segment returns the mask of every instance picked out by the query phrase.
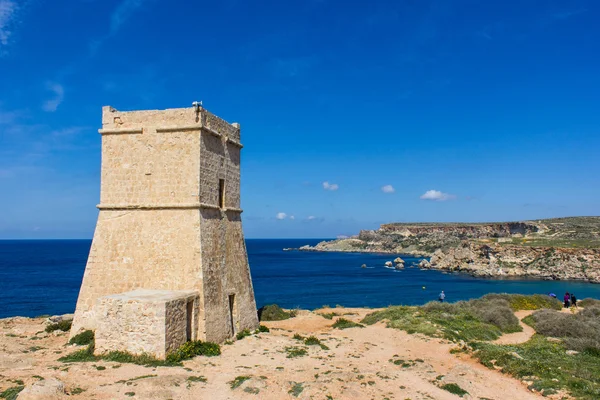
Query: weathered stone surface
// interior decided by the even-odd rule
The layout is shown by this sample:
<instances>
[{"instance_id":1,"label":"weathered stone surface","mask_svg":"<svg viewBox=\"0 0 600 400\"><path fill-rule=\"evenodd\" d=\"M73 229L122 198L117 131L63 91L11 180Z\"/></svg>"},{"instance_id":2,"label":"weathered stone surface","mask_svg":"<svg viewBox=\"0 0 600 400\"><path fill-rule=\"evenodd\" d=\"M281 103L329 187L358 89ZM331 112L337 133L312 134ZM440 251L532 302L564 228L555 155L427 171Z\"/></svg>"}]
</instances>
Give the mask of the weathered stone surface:
<instances>
[{"instance_id":1,"label":"weathered stone surface","mask_svg":"<svg viewBox=\"0 0 600 400\"><path fill-rule=\"evenodd\" d=\"M194 290L200 292L199 317L195 335L198 339L221 342L243 329L257 329L258 321L241 222L240 195L240 129L200 108L120 112L110 107L104 107L102 118L102 158L100 212L77 304L71 336L84 329L97 329L95 304L98 298L137 289L162 290Z\"/></svg>"},{"instance_id":2,"label":"weathered stone surface","mask_svg":"<svg viewBox=\"0 0 600 400\"><path fill-rule=\"evenodd\" d=\"M134 354L150 354L159 359L164 359L169 352L173 351L187 341L196 339L199 307L199 293L194 291L136 290L130 292L102 297L97 300L96 309L97 325L95 335L95 353L100 354L115 350L128 352Z\"/></svg>"},{"instance_id":3,"label":"weathered stone surface","mask_svg":"<svg viewBox=\"0 0 600 400\"><path fill-rule=\"evenodd\" d=\"M50 378L35 382L31 385L24 388L16 398L20 400L50 400L61 399L65 397L65 386L62 382L54 378Z\"/></svg>"}]
</instances>

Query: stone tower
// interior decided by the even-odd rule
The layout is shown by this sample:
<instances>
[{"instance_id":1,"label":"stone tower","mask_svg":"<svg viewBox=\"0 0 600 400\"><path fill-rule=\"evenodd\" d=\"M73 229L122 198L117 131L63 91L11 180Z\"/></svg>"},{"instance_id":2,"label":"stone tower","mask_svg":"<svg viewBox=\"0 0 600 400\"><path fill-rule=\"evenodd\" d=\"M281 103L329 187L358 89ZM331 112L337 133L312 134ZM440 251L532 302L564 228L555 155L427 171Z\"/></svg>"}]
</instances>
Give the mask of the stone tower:
<instances>
[{"instance_id":1,"label":"stone tower","mask_svg":"<svg viewBox=\"0 0 600 400\"><path fill-rule=\"evenodd\" d=\"M217 342L221 342L244 329L256 329L258 325L257 313L241 222L240 195L240 124L230 124L198 106L176 109L121 112L107 106L102 109L102 151L101 190L98 220L76 308L71 336L84 329L95 329L101 325L100 304L103 298L140 289L145 290L177 293L197 293L194 322L188 338Z\"/></svg>"}]
</instances>

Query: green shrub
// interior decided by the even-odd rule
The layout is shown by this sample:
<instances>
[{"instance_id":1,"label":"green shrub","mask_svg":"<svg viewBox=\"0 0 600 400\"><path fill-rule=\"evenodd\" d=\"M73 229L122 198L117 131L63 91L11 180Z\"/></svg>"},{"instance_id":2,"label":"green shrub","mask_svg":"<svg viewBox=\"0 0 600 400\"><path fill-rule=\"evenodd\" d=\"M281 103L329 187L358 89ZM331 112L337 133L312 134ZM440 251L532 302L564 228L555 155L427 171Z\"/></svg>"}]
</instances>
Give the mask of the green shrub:
<instances>
[{"instance_id":1,"label":"green shrub","mask_svg":"<svg viewBox=\"0 0 600 400\"><path fill-rule=\"evenodd\" d=\"M273 304L274 305L269 305L261 307L258 311L259 321L276 321L285 320L291 318L292 316L290 312L287 312L277 305Z\"/></svg>"},{"instance_id":2,"label":"green shrub","mask_svg":"<svg viewBox=\"0 0 600 400\"><path fill-rule=\"evenodd\" d=\"M568 314L552 310L541 310L532 314L533 324L537 332L545 336L556 337L562 338L567 348L573 350L591 352L600 352L600 307L589 306L579 313L573 314Z\"/></svg>"},{"instance_id":3,"label":"green shrub","mask_svg":"<svg viewBox=\"0 0 600 400\"><path fill-rule=\"evenodd\" d=\"M24 388L25 387L21 385L19 386L11 387L5 390L1 393L0 394L0 398L2 398L8 400L16 400L18 396L18 395Z\"/></svg>"},{"instance_id":4,"label":"green shrub","mask_svg":"<svg viewBox=\"0 0 600 400\"><path fill-rule=\"evenodd\" d=\"M285 349L287 353L287 358L292 358L301 357L307 355L307 350L304 348L293 346L291 347L286 347Z\"/></svg>"},{"instance_id":5,"label":"green shrub","mask_svg":"<svg viewBox=\"0 0 600 400\"><path fill-rule=\"evenodd\" d=\"M94 340L94 332L90 330L86 330L86 331L80 333L76 335L72 338L70 339L69 344L83 345L87 345L93 342Z\"/></svg>"},{"instance_id":6,"label":"green shrub","mask_svg":"<svg viewBox=\"0 0 600 400\"><path fill-rule=\"evenodd\" d=\"M332 326L333 328L338 329L346 329L356 327L364 328L364 326L358 323L348 320L344 318L340 318L336 320L336 321Z\"/></svg>"},{"instance_id":7,"label":"green shrub","mask_svg":"<svg viewBox=\"0 0 600 400\"><path fill-rule=\"evenodd\" d=\"M340 314L335 312L332 312L328 313L319 313L319 315L325 318L330 320L333 319L334 316L340 316Z\"/></svg>"},{"instance_id":8,"label":"green shrub","mask_svg":"<svg viewBox=\"0 0 600 400\"><path fill-rule=\"evenodd\" d=\"M246 337L249 336L251 336L251 332L247 329L244 330L237 333L236 338L237 340L241 340Z\"/></svg>"},{"instance_id":9,"label":"green shrub","mask_svg":"<svg viewBox=\"0 0 600 400\"><path fill-rule=\"evenodd\" d=\"M70 320L64 320L56 323L53 323L46 326L45 331L48 333L58 330L65 332L69 331L71 329L72 321Z\"/></svg>"},{"instance_id":10,"label":"green shrub","mask_svg":"<svg viewBox=\"0 0 600 400\"><path fill-rule=\"evenodd\" d=\"M201 355L210 357L215 356L219 356L221 353L220 346L217 344L209 342L195 341L190 341L185 343L181 346L175 351L167 355L167 361L173 363L180 362Z\"/></svg>"},{"instance_id":11,"label":"green shrub","mask_svg":"<svg viewBox=\"0 0 600 400\"><path fill-rule=\"evenodd\" d=\"M578 306L584 307L595 306L600 306L600 300L592 298L587 298L577 302Z\"/></svg>"},{"instance_id":12,"label":"green shrub","mask_svg":"<svg viewBox=\"0 0 600 400\"><path fill-rule=\"evenodd\" d=\"M304 384L300 383L292 382L293 384L291 388L288 392L291 395L295 397L298 397L302 392L304 390L303 385Z\"/></svg>"},{"instance_id":13,"label":"green shrub","mask_svg":"<svg viewBox=\"0 0 600 400\"><path fill-rule=\"evenodd\" d=\"M259 325L258 331L260 332L264 332L266 333L270 332L270 329L267 327L263 325Z\"/></svg>"},{"instance_id":14,"label":"green shrub","mask_svg":"<svg viewBox=\"0 0 600 400\"><path fill-rule=\"evenodd\" d=\"M482 321L498 327L502 332L507 333L523 331L519 323L519 319L515 316L513 311L510 306L509 302L503 299L494 300L484 299L479 299L477 300L472 300L467 303L475 315Z\"/></svg>"},{"instance_id":15,"label":"green shrub","mask_svg":"<svg viewBox=\"0 0 600 400\"><path fill-rule=\"evenodd\" d=\"M468 394L468 392L456 384L454 383L450 383L442 385L441 384L440 388L458 396L462 397L466 394Z\"/></svg>"},{"instance_id":16,"label":"green shrub","mask_svg":"<svg viewBox=\"0 0 600 400\"><path fill-rule=\"evenodd\" d=\"M207 379L203 376L189 376L187 379L187 381L192 382L199 382L206 383L207 381Z\"/></svg>"},{"instance_id":17,"label":"green shrub","mask_svg":"<svg viewBox=\"0 0 600 400\"><path fill-rule=\"evenodd\" d=\"M250 377L252 376L237 376L235 379L229 382L230 386L231 389L235 389L240 386L246 381L252 378Z\"/></svg>"},{"instance_id":18,"label":"green shrub","mask_svg":"<svg viewBox=\"0 0 600 400\"><path fill-rule=\"evenodd\" d=\"M321 343L319 339L314 336L310 336L304 340L305 345L320 345Z\"/></svg>"},{"instance_id":19,"label":"green shrub","mask_svg":"<svg viewBox=\"0 0 600 400\"><path fill-rule=\"evenodd\" d=\"M295 333L292 338L295 340L304 340L304 337L301 335L297 333Z\"/></svg>"}]
</instances>

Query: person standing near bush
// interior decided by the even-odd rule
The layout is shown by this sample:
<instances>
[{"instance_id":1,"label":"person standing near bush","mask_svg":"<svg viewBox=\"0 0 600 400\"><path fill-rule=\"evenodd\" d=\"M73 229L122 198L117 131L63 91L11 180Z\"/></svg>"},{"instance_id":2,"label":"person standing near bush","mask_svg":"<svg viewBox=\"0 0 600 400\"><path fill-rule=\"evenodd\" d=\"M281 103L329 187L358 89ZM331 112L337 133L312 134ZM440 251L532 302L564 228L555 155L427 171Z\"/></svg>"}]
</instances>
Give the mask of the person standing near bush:
<instances>
[{"instance_id":1,"label":"person standing near bush","mask_svg":"<svg viewBox=\"0 0 600 400\"><path fill-rule=\"evenodd\" d=\"M445 294L443 290L442 290L439 295L439 299L438 297L439 302L444 302L445 298Z\"/></svg>"},{"instance_id":2,"label":"person standing near bush","mask_svg":"<svg viewBox=\"0 0 600 400\"><path fill-rule=\"evenodd\" d=\"M570 304L570 296L568 292L566 292L563 298L564 302L564 308L569 308Z\"/></svg>"},{"instance_id":3,"label":"person standing near bush","mask_svg":"<svg viewBox=\"0 0 600 400\"><path fill-rule=\"evenodd\" d=\"M572 293L571 292L570 297L571 305L576 308L578 308L577 305L577 300L576 296Z\"/></svg>"}]
</instances>

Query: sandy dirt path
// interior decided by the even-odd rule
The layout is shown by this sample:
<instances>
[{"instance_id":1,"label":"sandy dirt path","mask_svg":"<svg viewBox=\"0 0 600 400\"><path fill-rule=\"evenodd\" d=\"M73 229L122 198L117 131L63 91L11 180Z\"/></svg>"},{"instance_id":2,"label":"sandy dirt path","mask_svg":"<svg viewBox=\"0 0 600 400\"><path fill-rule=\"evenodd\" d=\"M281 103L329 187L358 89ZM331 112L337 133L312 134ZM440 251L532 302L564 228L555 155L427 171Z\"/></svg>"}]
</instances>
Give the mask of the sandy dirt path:
<instances>
[{"instance_id":1,"label":"sandy dirt path","mask_svg":"<svg viewBox=\"0 0 600 400\"><path fill-rule=\"evenodd\" d=\"M524 331L515 333L505 334L492 343L505 345L514 344L519 344L527 342L535 333L534 329L528 325L527 325L522 322L523 318L524 318L532 314L536 310L522 310L514 312L515 313L523 330Z\"/></svg>"},{"instance_id":2,"label":"sandy dirt path","mask_svg":"<svg viewBox=\"0 0 600 400\"><path fill-rule=\"evenodd\" d=\"M543 397L529 391L523 383L497 371L488 369L464 354L453 355L448 351L456 345L446 341L413 335L398 330L386 328L383 322L369 327L340 330L330 328L333 322L313 312L301 311L298 317L284 321L263 323L271 328L271 332L257 334L222 347L223 354L219 357L199 357L185 362L183 367L160 367L156 368L102 361L97 362L65 364L56 360L78 348L66 345L67 334L51 335L43 334L44 320L20 318L0 320L0 391L18 384L20 379L26 386L42 379L56 378L64 383L68 394L82 390L80 394L55 398L108 399L335 399L460 399L440 387L447 383L455 383L468 392L463 399L539 399ZM337 308L318 312L335 312L357 322L374 310ZM304 336L315 335L330 349L322 349L318 346L306 346L291 337L296 333ZM306 356L288 358L289 347L306 348ZM232 389L231 383L237 377L249 377L239 387Z\"/></svg>"}]
</instances>

